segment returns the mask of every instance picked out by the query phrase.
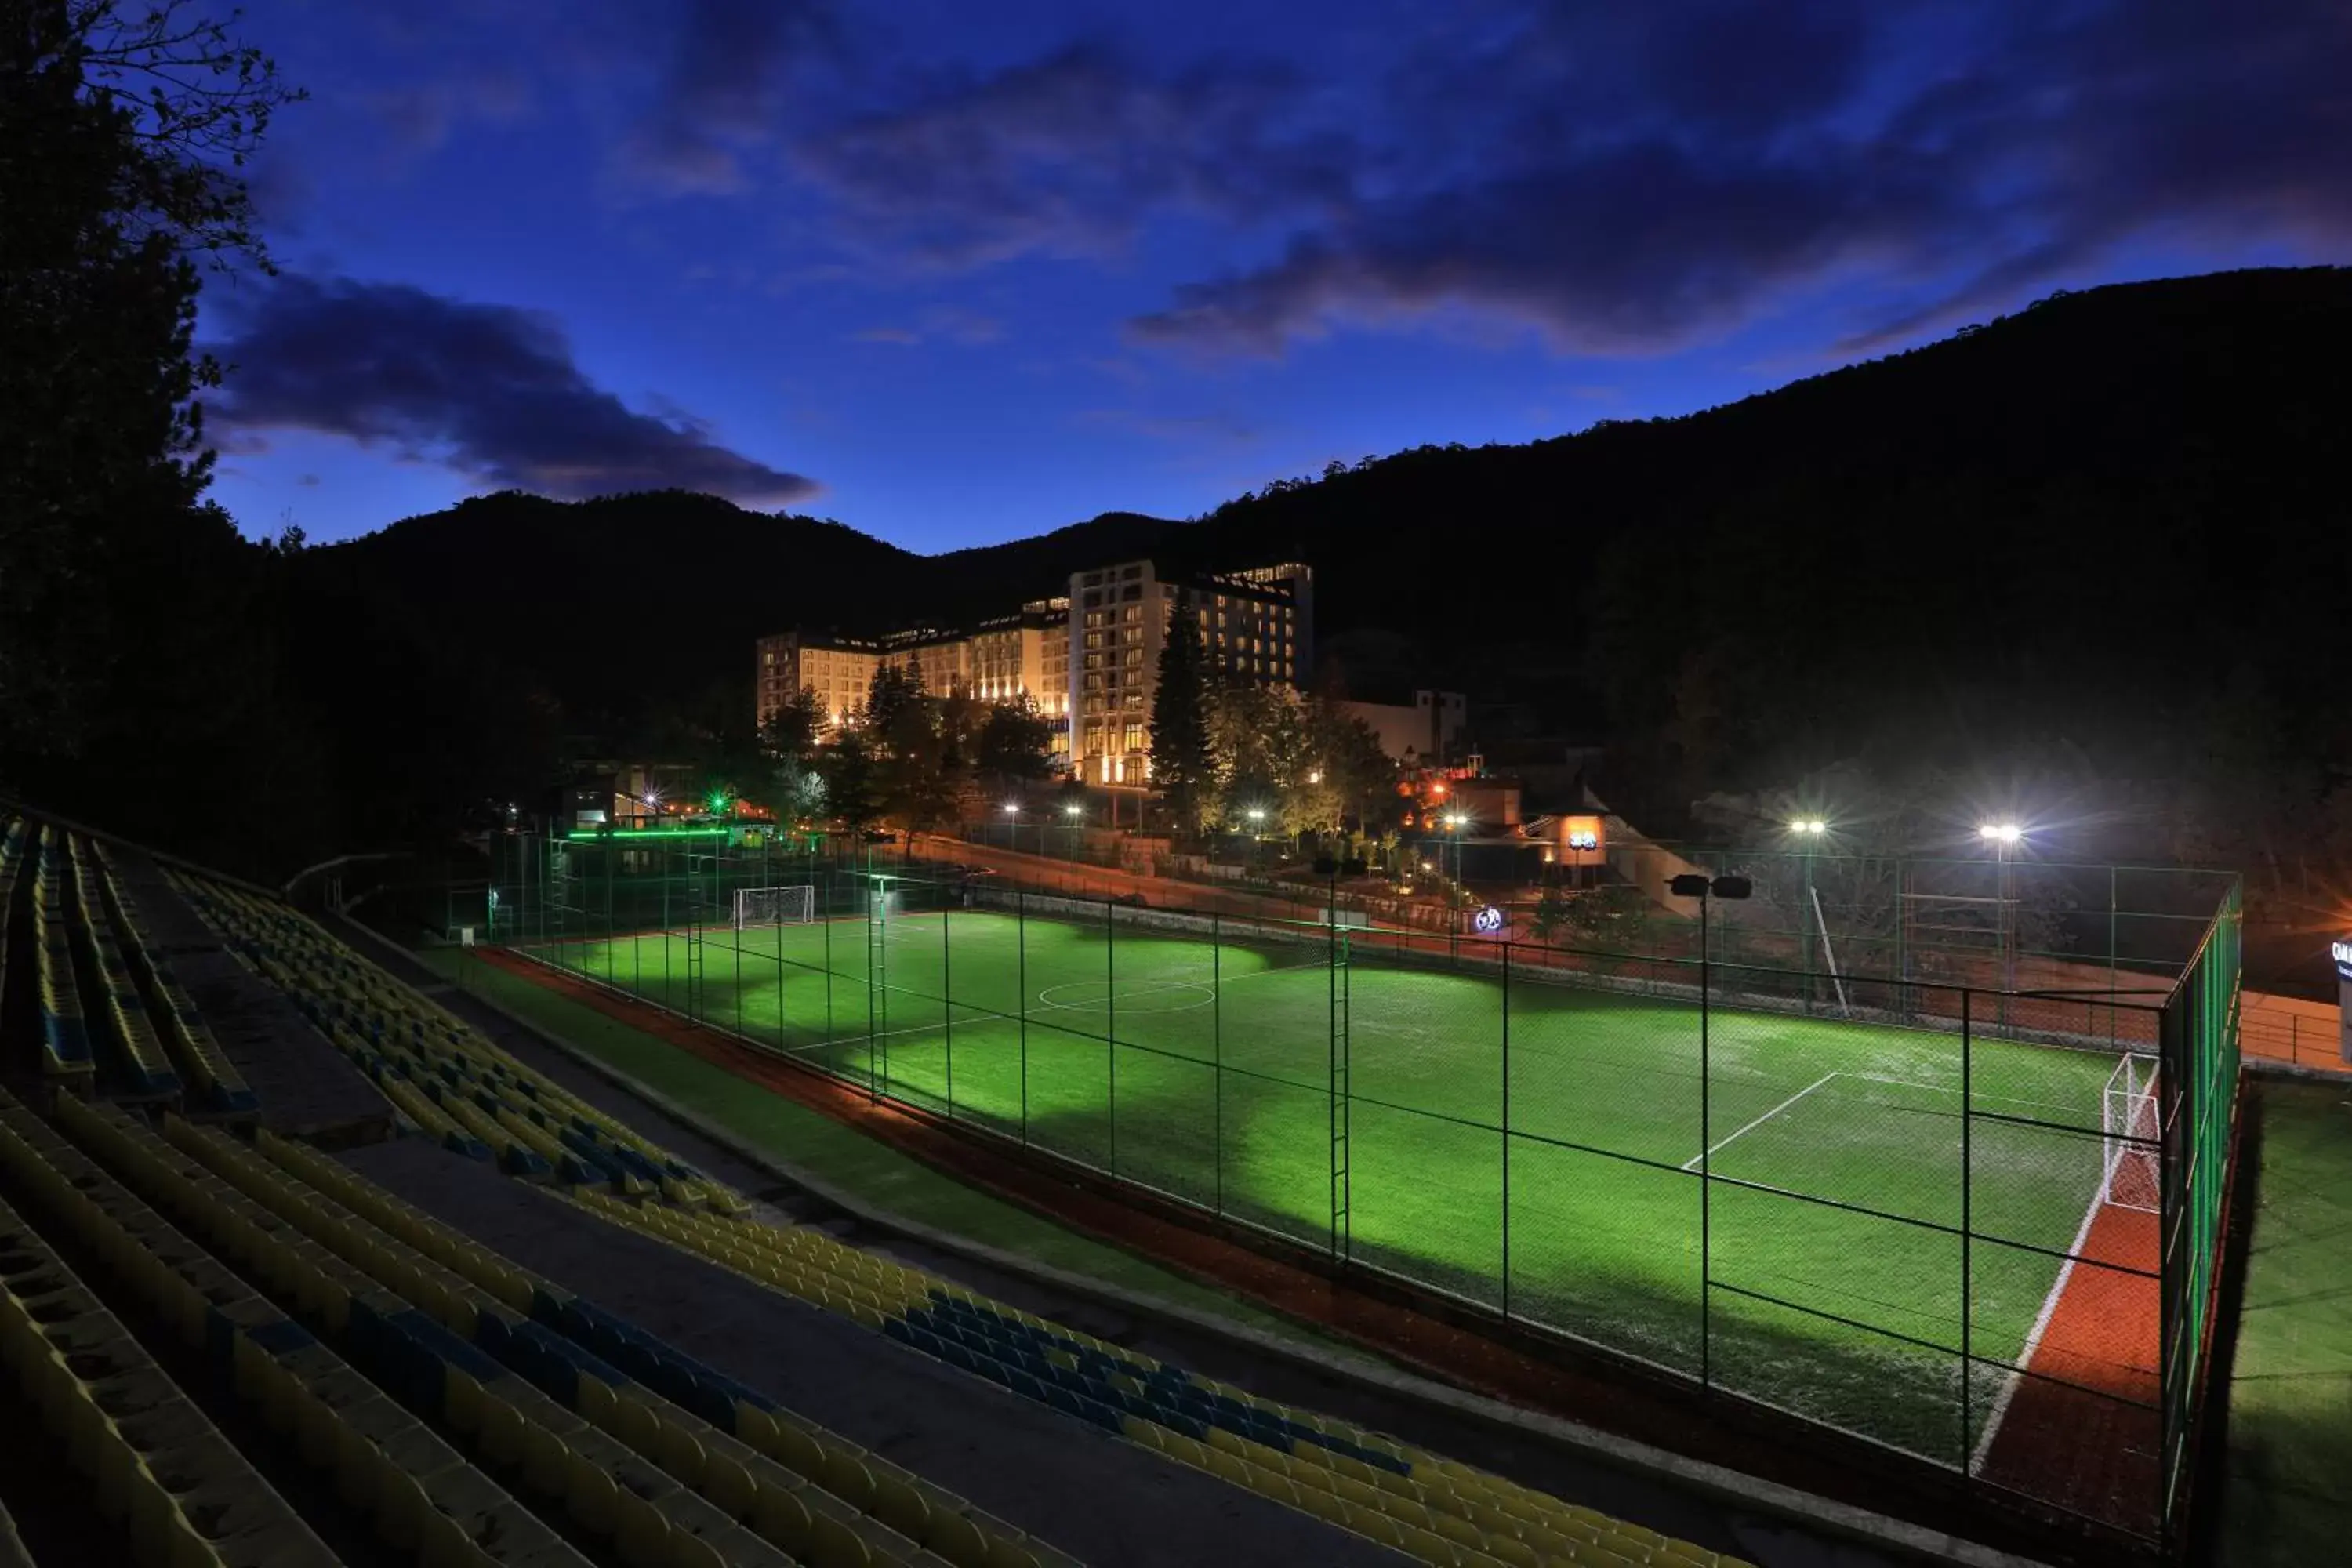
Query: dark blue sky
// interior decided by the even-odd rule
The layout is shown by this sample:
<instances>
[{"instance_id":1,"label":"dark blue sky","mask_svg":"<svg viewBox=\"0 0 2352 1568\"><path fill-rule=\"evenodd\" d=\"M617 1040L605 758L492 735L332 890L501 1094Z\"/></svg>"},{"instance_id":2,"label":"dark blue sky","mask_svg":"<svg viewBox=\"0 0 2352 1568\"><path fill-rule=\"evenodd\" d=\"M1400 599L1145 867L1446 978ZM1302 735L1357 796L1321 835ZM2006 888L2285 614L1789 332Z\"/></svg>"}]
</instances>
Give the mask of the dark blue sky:
<instances>
[{"instance_id":1,"label":"dark blue sky","mask_svg":"<svg viewBox=\"0 0 2352 1568\"><path fill-rule=\"evenodd\" d=\"M280 115L252 175L283 278L214 283L202 333L233 369L210 417L225 450L215 494L255 534L292 519L332 539L509 485L565 497L672 484L827 516L921 551L1018 537L1115 508L1187 516L1270 479L1424 442L1524 441L1610 418L1685 412L1927 338L2065 287L2249 264L2352 258L2352 12L2341 0L1781 0L1775 4L1191 0L1172 6L1042 0L250 0L239 30L315 96Z\"/></svg>"}]
</instances>

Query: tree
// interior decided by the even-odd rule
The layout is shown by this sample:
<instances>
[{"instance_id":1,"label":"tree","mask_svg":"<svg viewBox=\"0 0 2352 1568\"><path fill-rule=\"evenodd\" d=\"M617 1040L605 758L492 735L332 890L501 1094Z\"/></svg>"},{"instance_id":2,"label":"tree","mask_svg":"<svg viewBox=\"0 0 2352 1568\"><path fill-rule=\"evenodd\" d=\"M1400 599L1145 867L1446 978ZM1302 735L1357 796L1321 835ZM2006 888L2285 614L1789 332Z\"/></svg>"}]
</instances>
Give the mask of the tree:
<instances>
[{"instance_id":1,"label":"tree","mask_svg":"<svg viewBox=\"0 0 2352 1568\"><path fill-rule=\"evenodd\" d=\"M1572 930L1571 907L1572 901L1559 885L1551 884L1542 889L1530 926L1530 932L1537 942L1543 943L1558 942Z\"/></svg>"},{"instance_id":2,"label":"tree","mask_svg":"<svg viewBox=\"0 0 2352 1568\"><path fill-rule=\"evenodd\" d=\"M1153 781L1168 798L1175 820L1185 832L1198 826L1202 789L1214 779L1215 763L1210 742L1204 679L1205 658L1197 615L1188 594L1176 599L1158 664L1157 687L1148 731Z\"/></svg>"},{"instance_id":3,"label":"tree","mask_svg":"<svg viewBox=\"0 0 2352 1568\"><path fill-rule=\"evenodd\" d=\"M805 687L778 706L761 729L760 742L764 757L774 766L806 765L816 752L818 738L826 724L823 702L814 689Z\"/></svg>"},{"instance_id":4,"label":"tree","mask_svg":"<svg viewBox=\"0 0 2352 1568\"><path fill-rule=\"evenodd\" d=\"M221 809L196 797L219 780L262 771L292 782L310 764L270 696L271 626L256 614L273 590L261 552L241 543L225 512L200 501L212 468L195 394L219 381L219 368L191 346L200 273L192 258L268 267L236 169L257 145L273 109L294 99L266 58L168 0L126 16L114 0L0 0L0 752L46 788L77 796L83 810L142 809L149 832L171 811ZM168 767L187 787L153 791L153 771Z\"/></svg>"},{"instance_id":5,"label":"tree","mask_svg":"<svg viewBox=\"0 0 2352 1568\"><path fill-rule=\"evenodd\" d=\"M825 749L818 765L826 800L835 819L852 831L865 830L880 817L883 808L877 760L865 732L854 730L845 732L835 744Z\"/></svg>"},{"instance_id":6,"label":"tree","mask_svg":"<svg viewBox=\"0 0 2352 1568\"><path fill-rule=\"evenodd\" d=\"M927 693L919 667L911 663L887 662L877 666L870 682L862 722L868 735L883 752L889 752L898 737L906 736L910 714L927 724L929 717L923 713Z\"/></svg>"},{"instance_id":7,"label":"tree","mask_svg":"<svg viewBox=\"0 0 2352 1568\"><path fill-rule=\"evenodd\" d=\"M823 777L816 768L817 739L825 721L822 704L814 689L804 689L783 701L759 729L755 753L740 781L744 799L771 811L783 823L822 811L826 793Z\"/></svg>"},{"instance_id":8,"label":"tree","mask_svg":"<svg viewBox=\"0 0 2352 1568\"><path fill-rule=\"evenodd\" d=\"M990 707L973 742L973 762L977 773L1000 784L1039 780L1048 776L1052 768L1052 726L1038 710L1034 700L1024 690L1013 701Z\"/></svg>"},{"instance_id":9,"label":"tree","mask_svg":"<svg viewBox=\"0 0 2352 1568\"><path fill-rule=\"evenodd\" d=\"M1217 689L1208 705L1208 738L1213 759L1212 785L1202 793L1202 819L1224 821L1232 826L1296 834L1335 825L1336 816L1324 785L1308 780L1319 773L1305 703L1294 690L1282 687L1234 684ZM1248 818L1251 809L1265 813L1262 818Z\"/></svg>"},{"instance_id":10,"label":"tree","mask_svg":"<svg viewBox=\"0 0 2352 1568\"><path fill-rule=\"evenodd\" d=\"M1329 815L1332 828L1352 820L1360 829L1372 830L1388 824L1379 819L1394 810L1398 764L1382 750L1378 735L1361 719L1345 711L1330 698L1317 698L1307 707L1307 723L1311 747L1328 801L1321 808Z\"/></svg>"}]
</instances>

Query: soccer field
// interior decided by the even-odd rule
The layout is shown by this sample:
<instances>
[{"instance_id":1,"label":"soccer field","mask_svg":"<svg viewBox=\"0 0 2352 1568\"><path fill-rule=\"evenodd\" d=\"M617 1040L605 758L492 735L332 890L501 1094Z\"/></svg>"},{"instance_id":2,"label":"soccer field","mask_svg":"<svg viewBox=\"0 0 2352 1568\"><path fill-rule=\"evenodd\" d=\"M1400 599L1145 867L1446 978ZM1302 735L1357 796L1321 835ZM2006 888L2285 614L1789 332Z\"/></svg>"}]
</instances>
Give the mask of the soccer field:
<instances>
[{"instance_id":1,"label":"soccer field","mask_svg":"<svg viewBox=\"0 0 2352 1568\"><path fill-rule=\"evenodd\" d=\"M692 978L687 937L661 931L525 949L669 1006L695 1016L853 1080L1321 1247L1339 1234L1354 1258L1838 1426L1953 1464L1973 1452L1998 1414L2102 1185L2102 1095L2115 1056L1976 1038L1966 1061L1957 1035L1715 1007L1703 1074L1699 1012L1693 1004L1577 984L1531 964L1500 976L1358 955L1335 971L1323 942L1222 940L980 910L708 933Z\"/></svg>"}]
</instances>

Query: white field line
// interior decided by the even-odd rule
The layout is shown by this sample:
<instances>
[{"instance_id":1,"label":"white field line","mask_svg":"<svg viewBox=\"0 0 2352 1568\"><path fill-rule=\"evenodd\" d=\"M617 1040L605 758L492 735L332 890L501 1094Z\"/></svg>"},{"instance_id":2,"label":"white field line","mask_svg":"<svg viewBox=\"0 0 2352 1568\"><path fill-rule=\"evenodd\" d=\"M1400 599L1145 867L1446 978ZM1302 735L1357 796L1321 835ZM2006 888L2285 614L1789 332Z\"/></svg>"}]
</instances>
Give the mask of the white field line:
<instances>
[{"instance_id":1,"label":"white field line","mask_svg":"<svg viewBox=\"0 0 2352 1568\"><path fill-rule=\"evenodd\" d=\"M2104 1180L2093 1194L2073 1243L2025 1340L2017 1364L1992 1403L1982 1436L1971 1456L1968 1474L1979 1474L2017 1389L2021 1384L2042 1338L2068 1284L2076 1258L2082 1252L2104 1201L2105 1187ZM1971 1369L1964 1363L1961 1373L1966 1380Z\"/></svg>"},{"instance_id":2,"label":"white field line","mask_svg":"<svg viewBox=\"0 0 2352 1568\"><path fill-rule=\"evenodd\" d=\"M1042 1010L1087 1011L1104 1008L1107 1000L1129 1001L1174 990L1194 990L1209 993L1212 1000L1225 987L1244 980L1275 974L1303 972L1304 966L1267 969L1221 977L1217 981L1165 979L1136 981L1131 987L1122 982L1113 981L1115 988L1111 997L1083 1002L1055 1002L1047 999L1047 992L1105 983L1094 980L1066 981L1045 988L1037 995L1037 1006Z\"/></svg>"},{"instance_id":3,"label":"white field line","mask_svg":"<svg viewBox=\"0 0 2352 1568\"><path fill-rule=\"evenodd\" d=\"M1961 1093L1959 1087L1843 1070L1840 1075L1861 1081L1956 1096ZM2080 1108L2061 1102L1986 1093L1979 1090L1972 1095L1975 1101L1982 1103L1995 1103L2059 1111L2074 1111ZM2053 1125L2062 1131L2074 1131L2082 1130L2070 1123Z\"/></svg>"},{"instance_id":4,"label":"white field line","mask_svg":"<svg viewBox=\"0 0 2352 1568\"><path fill-rule=\"evenodd\" d=\"M780 1047L787 1054L803 1054L835 1046L866 1043L870 1040L885 1039L906 1035L945 1032L940 1024L933 1023L897 1029L843 1036L793 1047Z\"/></svg>"},{"instance_id":5,"label":"white field line","mask_svg":"<svg viewBox=\"0 0 2352 1568\"><path fill-rule=\"evenodd\" d=\"M1810 1094L1842 1075L1835 1069L1821 1078L1705 1150L1702 1154L1685 1163L1680 1168L1685 1172L1696 1170L1704 1162L1738 1138L1787 1110Z\"/></svg>"}]
</instances>

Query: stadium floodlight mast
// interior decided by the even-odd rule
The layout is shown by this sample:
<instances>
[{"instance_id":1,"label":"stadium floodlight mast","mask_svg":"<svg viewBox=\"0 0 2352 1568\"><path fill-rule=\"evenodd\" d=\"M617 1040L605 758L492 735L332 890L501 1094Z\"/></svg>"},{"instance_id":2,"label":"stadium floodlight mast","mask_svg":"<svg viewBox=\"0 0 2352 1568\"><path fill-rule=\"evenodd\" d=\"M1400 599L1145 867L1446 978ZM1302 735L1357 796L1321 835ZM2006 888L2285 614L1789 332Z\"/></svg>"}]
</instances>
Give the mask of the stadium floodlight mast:
<instances>
[{"instance_id":1,"label":"stadium floodlight mast","mask_svg":"<svg viewBox=\"0 0 2352 1568\"><path fill-rule=\"evenodd\" d=\"M1800 817L1789 822L1789 832L1797 838L1801 853L1803 879L1802 901L1800 908L1801 982L1804 1003L1809 1012L1813 999L1813 929L1809 921L1820 919L1818 903L1814 890L1814 856L1829 827L1826 822L1819 817Z\"/></svg>"},{"instance_id":2,"label":"stadium floodlight mast","mask_svg":"<svg viewBox=\"0 0 2352 1568\"><path fill-rule=\"evenodd\" d=\"M1996 862L1996 931L2000 967L2002 1016L2005 1024L2010 994L2015 991L2015 956L2016 934L2012 914L2012 857L2026 837L2023 828L2011 819L1982 824L1979 830L1979 838L1992 847Z\"/></svg>"}]
</instances>

